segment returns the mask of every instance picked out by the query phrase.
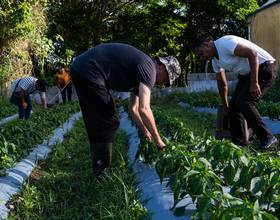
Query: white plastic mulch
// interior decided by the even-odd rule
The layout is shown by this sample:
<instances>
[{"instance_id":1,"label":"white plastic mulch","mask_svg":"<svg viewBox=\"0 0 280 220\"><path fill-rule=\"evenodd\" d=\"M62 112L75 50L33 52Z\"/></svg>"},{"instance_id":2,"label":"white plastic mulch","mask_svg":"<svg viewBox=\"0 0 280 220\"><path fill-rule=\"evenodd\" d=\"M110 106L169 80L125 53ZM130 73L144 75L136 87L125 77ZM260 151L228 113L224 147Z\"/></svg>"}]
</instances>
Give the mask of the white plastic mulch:
<instances>
[{"instance_id":1,"label":"white plastic mulch","mask_svg":"<svg viewBox=\"0 0 280 220\"><path fill-rule=\"evenodd\" d=\"M71 116L62 126L55 129L50 137L41 144L34 148L32 152L24 159L18 163L12 168L7 171L7 175L4 177L0 177L0 219L5 219L8 217L9 209L5 205L9 200L12 196L20 192L21 185L25 183L32 171L35 167L37 161L45 159L52 150L52 146L63 142L63 138L65 134L71 130L75 121L82 117L81 111L80 112Z\"/></svg>"},{"instance_id":2,"label":"white plastic mulch","mask_svg":"<svg viewBox=\"0 0 280 220\"><path fill-rule=\"evenodd\" d=\"M18 118L18 114L13 114L15 115L12 115L0 120L0 127L1 127L10 122ZM31 111L31 114L33 114L33 111Z\"/></svg>"},{"instance_id":3,"label":"white plastic mulch","mask_svg":"<svg viewBox=\"0 0 280 220\"><path fill-rule=\"evenodd\" d=\"M1 120L0 121L0 127L6 124L7 123L12 121L18 118L18 114L14 114L14 115L7 117Z\"/></svg>"},{"instance_id":4,"label":"white plastic mulch","mask_svg":"<svg viewBox=\"0 0 280 220\"><path fill-rule=\"evenodd\" d=\"M135 126L133 126L129 118L128 119L128 114L121 109L121 129L125 131L129 138L129 150L128 155L129 163L133 170L136 175L137 179L140 183L136 186L141 192L141 199L144 203L149 212L153 213L152 218L154 220L176 220L185 219L183 220L191 219L191 215L196 209L190 197L186 198L177 205L177 207L188 204L186 211L184 216L178 217L174 216L172 211L170 209L173 205L173 194L170 188L166 186L167 182L166 178L161 185L159 178L153 165L150 166L138 160L135 160L135 156L137 152L140 141L138 136L138 132Z\"/></svg>"}]
</instances>

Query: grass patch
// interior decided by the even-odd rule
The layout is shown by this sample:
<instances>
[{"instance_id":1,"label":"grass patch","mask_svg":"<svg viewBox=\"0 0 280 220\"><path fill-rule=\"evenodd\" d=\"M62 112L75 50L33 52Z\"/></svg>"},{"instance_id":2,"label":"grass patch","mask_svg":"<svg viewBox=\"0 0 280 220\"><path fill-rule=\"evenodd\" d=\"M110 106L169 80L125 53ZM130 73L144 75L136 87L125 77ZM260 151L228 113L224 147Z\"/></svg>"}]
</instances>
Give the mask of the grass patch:
<instances>
[{"instance_id":1,"label":"grass patch","mask_svg":"<svg viewBox=\"0 0 280 220\"><path fill-rule=\"evenodd\" d=\"M191 108L183 108L178 105L180 98L175 95L171 95L154 101L153 104L153 108L159 110L163 113L170 116L178 119L182 122L189 128L191 129L193 133L197 136L203 136L204 134L208 136L213 136L215 131L216 120L216 116L213 115L208 113L201 113L193 111Z\"/></svg>"},{"instance_id":2,"label":"grass patch","mask_svg":"<svg viewBox=\"0 0 280 220\"><path fill-rule=\"evenodd\" d=\"M65 140L62 144L57 145L51 157L42 165L44 168L44 175L39 180L31 179L27 185L23 187L22 193L20 197L14 198L15 209L10 215L9 219L115 219L121 219L125 220L138 219L145 219L148 215L147 211L141 204L138 199L140 194L134 190L135 180L131 170L128 168L126 158L127 142L126 137L123 133L118 132L113 148L113 168L111 173L100 182L93 177L91 165L89 146L83 123L79 121L71 132L67 136Z\"/></svg>"},{"instance_id":3,"label":"grass patch","mask_svg":"<svg viewBox=\"0 0 280 220\"><path fill-rule=\"evenodd\" d=\"M13 105L8 101L10 100L5 99L1 99L0 102L0 107L1 105L0 112L0 120L9 116L13 115L17 113L17 108L18 110L17 106Z\"/></svg>"},{"instance_id":4,"label":"grass patch","mask_svg":"<svg viewBox=\"0 0 280 220\"><path fill-rule=\"evenodd\" d=\"M54 129L63 124L71 115L80 110L77 102L69 102L69 103L49 108L45 111L36 111L29 120L22 120L18 119L13 121L6 124L0 128L0 176L5 175L5 170L10 167L14 165L14 163L25 156L29 154L30 150L45 139L52 133Z\"/></svg>"},{"instance_id":5,"label":"grass patch","mask_svg":"<svg viewBox=\"0 0 280 220\"><path fill-rule=\"evenodd\" d=\"M214 136L216 128L216 116L212 114L206 113L195 112L190 108L184 108L179 106L178 103L183 100L181 98L185 96L181 94L172 94L172 95L159 99L153 101L153 107L155 110L159 110L164 114L172 117L177 119L181 122L184 123L187 128L191 129L195 136ZM259 144L256 140L251 147L257 150ZM276 149L280 149L280 142L275 147ZM275 152L269 152L265 152L270 155L274 155ZM279 141L280 139L280 135L275 135ZM156 114L154 118L157 118Z\"/></svg>"}]
</instances>

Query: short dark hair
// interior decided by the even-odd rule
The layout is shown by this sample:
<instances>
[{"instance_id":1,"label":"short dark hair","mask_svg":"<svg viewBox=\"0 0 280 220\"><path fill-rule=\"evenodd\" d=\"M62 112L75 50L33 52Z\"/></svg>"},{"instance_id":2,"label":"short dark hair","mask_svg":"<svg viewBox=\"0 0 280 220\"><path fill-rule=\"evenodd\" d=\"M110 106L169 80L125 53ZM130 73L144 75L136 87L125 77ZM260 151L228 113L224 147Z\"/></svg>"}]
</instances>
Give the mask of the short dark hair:
<instances>
[{"instance_id":1,"label":"short dark hair","mask_svg":"<svg viewBox=\"0 0 280 220\"><path fill-rule=\"evenodd\" d=\"M47 92L46 91L47 84L46 81L42 79L39 79L36 81L39 91L43 92Z\"/></svg>"},{"instance_id":2,"label":"short dark hair","mask_svg":"<svg viewBox=\"0 0 280 220\"><path fill-rule=\"evenodd\" d=\"M207 42L211 40L210 38L203 36L199 36L199 38L198 36L194 42L193 47L193 49L199 48L204 42Z\"/></svg>"}]
</instances>

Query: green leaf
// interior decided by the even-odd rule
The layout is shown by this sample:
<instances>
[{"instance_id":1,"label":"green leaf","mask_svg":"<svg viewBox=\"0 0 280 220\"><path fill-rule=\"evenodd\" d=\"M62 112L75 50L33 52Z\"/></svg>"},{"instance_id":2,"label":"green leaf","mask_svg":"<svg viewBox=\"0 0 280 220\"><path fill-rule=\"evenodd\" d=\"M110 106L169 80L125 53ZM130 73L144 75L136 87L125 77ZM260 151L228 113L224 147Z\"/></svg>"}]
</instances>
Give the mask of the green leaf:
<instances>
[{"instance_id":1,"label":"green leaf","mask_svg":"<svg viewBox=\"0 0 280 220\"><path fill-rule=\"evenodd\" d=\"M187 178L188 178L194 175L199 174L199 172L194 170L190 170L185 176Z\"/></svg>"},{"instance_id":2,"label":"green leaf","mask_svg":"<svg viewBox=\"0 0 280 220\"><path fill-rule=\"evenodd\" d=\"M169 184L171 188L173 191L176 190L177 187L179 182L177 178L177 176L178 175L174 174L169 178Z\"/></svg>"},{"instance_id":3,"label":"green leaf","mask_svg":"<svg viewBox=\"0 0 280 220\"><path fill-rule=\"evenodd\" d=\"M225 167L223 172L226 183L231 185L234 179L236 173L236 169L233 167L231 163L230 163Z\"/></svg>"},{"instance_id":4,"label":"green leaf","mask_svg":"<svg viewBox=\"0 0 280 220\"><path fill-rule=\"evenodd\" d=\"M250 191L254 194L255 194L263 189L265 183L264 182L264 178L262 177L255 177L251 180Z\"/></svg>"},{"instance_id":5,"label":"green leaf","mask_svg":"<svg viewBox=\"0 0 280 220\"><path fill-rule=\"evenodd\" d=\"M206 159L202 157L198 159L200 160L198 161L200 161L204 164L207 169L211 168L211 163Z\"/></svg>"},{"instance_id":6,"label":"green leaf","mask_svg":"<svg viewBox=\"0 0 280 220\"><path fill-rule=\"evenodd\" d=\"M245 156L241 156L240 159L242 163L246 166L249 164L249 159Z\"/></svg>"},{"instance_id":7,"label":"green leaf","mask_svg":"<svg viewBox=\"0 0 280 220\"><path fill-rule=\"evenodd\" d=\"M202 179L200 175L196 175L194 176L193 176L188 179L188 183L190 188L189 194L192 195L200 195L204 192L205 184L206 186L206 182L203 178Z\"/></svg>"},{"instance_id":8,"label":"green leaf","mask_svg":"<svg viewBox=\"0 0 280 220\"><path fill-rule=\"evenodd\" d=\"M261 215L263 219L264 220L277 220L279 219L275 216L267 212L261 211Z\"/></svg>"},{"instance_id":9,"label":"green leaf","mask_svg":"<svg viewBox=\"0 0 280 220\"><path fill-rule=\"evenodd\" d=\"M259 201L257 199L254 204L254 210L255 214L259 213L260 209L259 205Z\"/></svg>"},{"instance_id":10,"label":"green leaf","mask_svg":"<svg viewBox=\"0 0 280 220\"><path fill-rule=\"evenodd\" d=\"M206 211L209 207L211 203L211 199L208 197L204 195L202 195L202 196L198 198L197 203L197 210L199 213L203 213L206 212Z\"/></svg>"},{"instance_id":11,"label":"green leaf","mask_svg":"<svg viewBox=\"0 0 280 220\"><path fill-rule=\"evenodd\" d=\"M244 187L245 189L248 181L248 179L249 167L243 167L241 170L239 178L239 182L240 186Z\"/></svg>"},{"instance_id":12,"label":"green leaf","mask_svg":"<svg viewBox=\"0 0 280 220\"><path fill-rule=\"evenodd\" d=\"M264 171L265 167L264 162L262 161L258 161L257 163L257 167L260 173L262 173Z\"/></svg>"}]
</instances>

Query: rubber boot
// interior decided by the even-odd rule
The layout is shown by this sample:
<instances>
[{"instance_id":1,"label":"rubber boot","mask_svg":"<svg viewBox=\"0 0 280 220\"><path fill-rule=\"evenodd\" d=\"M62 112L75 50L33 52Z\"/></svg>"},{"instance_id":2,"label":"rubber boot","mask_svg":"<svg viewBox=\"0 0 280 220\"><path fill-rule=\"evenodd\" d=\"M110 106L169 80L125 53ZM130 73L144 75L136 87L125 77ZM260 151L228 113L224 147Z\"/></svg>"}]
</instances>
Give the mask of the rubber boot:
<instances>
[{"instance_id":1,"label":"rubber boot","mask_svg":"<svg viewBox=\"0 0 280 220\"><path fill-rule=\"evenodd\" d=\"M110 167L111 165L112 146L112 143L91 143L90 147L91 151L92 163L93 172L96 177L98 177L102 174L105 169Z\"/></svg>"}]
</instances>

